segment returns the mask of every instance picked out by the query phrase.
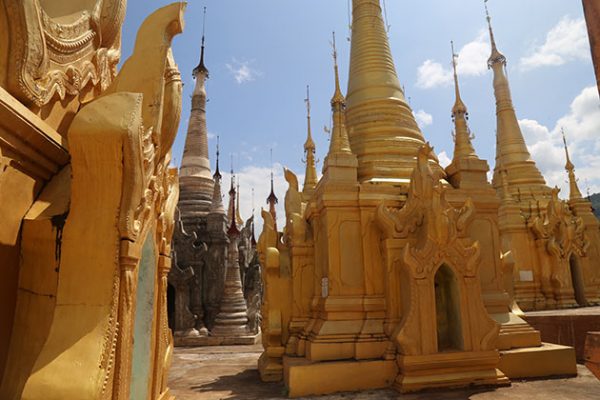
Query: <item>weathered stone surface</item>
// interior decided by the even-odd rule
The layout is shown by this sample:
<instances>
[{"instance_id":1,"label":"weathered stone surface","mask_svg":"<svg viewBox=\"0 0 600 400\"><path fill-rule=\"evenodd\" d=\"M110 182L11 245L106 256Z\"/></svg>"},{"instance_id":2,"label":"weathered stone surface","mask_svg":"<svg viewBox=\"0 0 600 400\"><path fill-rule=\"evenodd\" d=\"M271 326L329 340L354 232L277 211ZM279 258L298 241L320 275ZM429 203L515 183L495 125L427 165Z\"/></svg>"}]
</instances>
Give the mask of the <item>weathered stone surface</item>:
<instances>
[{"instance_id":1,"label":"weathered stone surface","mask_svg":"<svg viewBox=\"0 0 600 400\"><path fill-rule=\"evenodd\" d=\"M203 37L200 63L194 70L196 84L192 98L192 107L180 173L181 194L178 205L180 220L175 230L174 245L178 270L174 270L170 281L174 294L171 326L175 332L176 345L216 345L224 342L216 337L226 338L239 337L241 343L255 343L258 330L259 310L262 293L259 273L251 273L246 283L244 272L257 268L252 217L243 228L233 178L230 195L230 203L227 214L223 206L219 165L219 149L217 148L216 171L211 178L208 151L208 134L206 122L206 92L205 83L209 73L204 63L204 41ZM176 275L190 268L194 275L182 282ZM253 303L251 329L248 328L248 311L246 301ZM227 233L233 224L237 233L233 236ZM249 287L247 300L245 286Z\"/></svg>"}]
</instances>

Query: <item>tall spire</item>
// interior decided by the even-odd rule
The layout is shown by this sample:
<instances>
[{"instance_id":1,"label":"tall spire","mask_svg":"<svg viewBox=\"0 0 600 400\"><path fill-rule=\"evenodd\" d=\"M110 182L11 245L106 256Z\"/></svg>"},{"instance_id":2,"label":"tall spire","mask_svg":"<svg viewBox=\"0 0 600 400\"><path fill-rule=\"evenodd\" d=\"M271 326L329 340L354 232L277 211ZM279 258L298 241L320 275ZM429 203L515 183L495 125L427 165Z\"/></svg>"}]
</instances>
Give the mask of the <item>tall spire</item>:
<instances>
[{"instance_id":1,"label":"tall spire","mask_svg":"<svg viewBox=\"0 0 600 400\"><path fill-rule=\"evenodd\" d=\"M498 50L495 39L491 23L491 18L487 4L488 0L484 0L484 4L486 13L486 19L487 19L492 51L489 59L488 60L488 67L491 68L496 64L500 64L506 67L507 61L505 56Z\"/></svg>"},{"instance_id":2,"label":"tall spire","mask_svg":"<svg viewBox=\"0 0 600 400\"><path fill-rule=\"evenodd\" d=\"M227 232L229 236L237 235L240 233L236 216L237 215L236 200L236 190L234 184L233 173L232 176L232 180L231 187L229 192L230 200L230 216L228 220L229 222L229 227Z\"/></svg>"},{"instance_id":3,"label":"tall spire","mask_svg":"<svg viewBox=\"0 0 600 400\"><path fill-rule=\"evenodd\" d=\"M236 223L235 212L235 196L236 192L235 187L235 176L233 166L233 153L230 156L230 189L228 193L229 195L229 203L228 207L227 216L229 223L233 222Z\"/></svg>"},{"instance_id":4,"label":"tall spire","mask_svg":"<svg viewBox=\"0 0 600 400\"><path fill-rule=\"evenodd\" d=\"M334 71L335 77L335 89L334 94L331 100L331 104L333 117L333 125L331 133L330 146L328 156L334 154L343 153L352 154L347 133L345 120L346 118L346 100L341 91L339 79L339 72L337 58L337 51L334 31L332 44L333 48Z\"/></svg>"},{"instance_id":5,"label":"tall spire","mask_svg":"<svg viewBox=\"0 0 600 400\"><path fill-rule=\"evenodd\" d=\"M315 155L316 147L312 138L311 125L311 114L310 95L309 86L307 86L307 96L305 100L307 108L307 139L304 145L306 168L303 192L306 196L310 196L313 192L317 184L317 177Z\"/></svg>"},{"instance_id":6,"label":"tall spire","mask_svg":"<svg viewBox=\"0 0 600 400\"><path fill-rule=\"evenodd\" d=\"M578 200L583 198L577 183L577 179L575 175L575 168L572 162L571 162L567 144L566 137L564 130L565 129L561 129L565 151L566 159L566 163L565 168L568 174L570 191L569 196L570 200Z\"/></svg>"},{"instance_id":7,"label":"tall spire","mask_svg":"<svg viewBox=\"0 0 600 400\"><path fill-rule=\"evenodd\" d=\"M236 223L241 227L245 224L241 216L240 211L240 191L239 176L237 176L237 183L236 190L237 188L236 199L236 214L235 212Z\"/></svg>"},{"instance_id":8,"label":"tall spire","mask_svg":"<svg viewBox=\"0 0 600 400\"><path fill-rule=\"evenodd\" d=\"M219 157L220 153L219 148L219 138L217 135L216 167L215 172L213 176L214 183L214 187L211 207L209 212L212 214L225 214L222 198L221 187L221 181L222 177L219 170Z\"/></svg>"},{"instance_id":9,"label":"tall spire","mask_svg":"<svg viewBox=\"0 0 600 400\"><path fill-rule=\"evenodd\" d=\"M275 221L275 229L277 229L276 226L276 210L275 206L278 202L278 198L276 196L274 192L274 176L272 167L273 163L272 158L272 149L270 150L271 160L271 190L269 195L266 201L269 206L269 212L272 216L274 221Z\"/></svg>"},{"instance_id":10,"label":"tall spire","mask_svg":"<svg viewBox=\"0 0 600 400\"><path fill-rule=\"evenodd\" d=\"M506 169L508 183L512 190L519 189L524 192L547 192L548 188L544 179L528 151L523 135L520 128L513 104L508 81L505 73L506 57L500 53L497 47L491 23L491 18L487 6L487 0L484 0L491 41L492 51L488 63L494 74L494 87L496 102L497 126L497 134L496 165L494 171L493 183L495 188L501 190L499 171L500 166Z\"/></svg>"},{"instance_id":11,"label":"tall spire","mask_svg":"<svg viewBox=\"0 0 600 400\"><path fill-rule=\"evenodd\" d=\"M205 215L210 211L214 190L209 158L208 143L208 135L206 119L206 93L205 82L208 77L208 71L204 64L204 47L205 37L203 31L200 64L194 69L193 74L196 81L191 100L191 110L180 171L180 194L179 205L184 225L189 229L196 224L196 218Z\"/></svg>"},{"instance_id":12,"label":"tall spire","mask_svg":"<svg viewBox=\"0 0 600 400\"><path fill-rule=\"evenodd\" d=\"M331 100L332 116L332 124L329 150L327 155L323 164L323 177L322 181L325 186L330 182L335 181L334 187L341 187L339 183L354 185L358 182L357 168L358 164L357 158L353 153L349 141L346 126L346 100L343 95L340 87L337 57L337 51L335 39L335 33L333 33L332 49L332 53L334 64L335 88L333 96Z\"/></svg>"},{"instance_id":13,"label":"tall spire","mask_svg":"<svg viewBox=\"0 0 600 400\"><path fill-rule=\"evenodd\" d=\"M456 160L460 158L477 158L477 156L471 141L471 133L467 123L468 117L468 110L461 97L460 92L457 70L457 60L458 56L455 52L453 42L451 42L452 52L452 61L454 77L455 91L455 103L452 110L452 116L455 126L454 139L455 143L454 154L454 159Z\"/></svg>"},{"instance_id":14,"label":"tall spire","mask_svg":"<svg viewBox=\"0 0 600 400\"><path fill-rule=\"evenodd\" d=\"M193 70L193 74L195 78L198 74L202 74L205 75L207 79L209 76L209 72L205 65L204 61L205 41L205 36L206 14L206 7L204 7L203 14L203 27L201 45L201 55L199 65Z\"/></svg>"},{"instance_id":15,"label":"tall spire","mask_svg":"<svg viewBox=\"0 0 600 400\"><path fill-rule=\"evenodd\" d=\"M408 181L416 164L416 154L425 141L403 92L395 69L381 8L380 0L353 0L351 54L347 99L347 123L350 143L359 163L359 181L382 181L399 180Z\"/></svg>"}]
</instances>

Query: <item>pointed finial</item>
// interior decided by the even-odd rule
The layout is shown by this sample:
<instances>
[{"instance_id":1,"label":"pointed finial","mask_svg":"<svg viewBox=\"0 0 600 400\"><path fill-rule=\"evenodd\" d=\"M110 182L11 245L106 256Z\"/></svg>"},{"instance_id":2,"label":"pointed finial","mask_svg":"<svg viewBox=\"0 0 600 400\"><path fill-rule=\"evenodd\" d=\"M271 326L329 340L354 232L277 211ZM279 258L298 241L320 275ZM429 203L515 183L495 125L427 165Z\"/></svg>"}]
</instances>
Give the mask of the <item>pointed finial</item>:
<instances>
[{"instance_id":1,"label":"pointed finial","mask_svg":"<svg viewBox=\"0 0 600 400\"><path fill-rule=\"evenodd\" d=\"M461 113L466 115L467 111L466 107L461 98L458 78L457 67L457 60L459 56L455 51L453 41L451 41L453 71L455 88L455 104L453 110L452 109L454 118L457 114Z\"/></svg>"},{"instance_id":2,"label":"pointed finial","mask_svg":"<svg viewBox=\"0 0 600 400\"><path fill-rule=\"evenodd\" d=\"M203 73L208 79L209 75L209 72L205 65L204 61L205 43L205 37L206 15L206 7L204 7L203 12L203 25L202 30L201 51L201 55L199 64L193 71L194 78L199 73Z\"/></svg>"},{"instance_id":3,"label":"pointed finial","mask_svg":"<svg viewBox=\"0 0 600 400\"><path fill-rule=\"evenodd\" d=\"M273 205L278 203L278 200L274 192L274 184L273 163L273 158L272 153L273 155L273 150L271 147L270 151L271 163L271 183L270 181L271 187L271 191L267 199L267 204L270 204L272 208L273 207L275 206Z\"/></svg>"},{"instance_id":4,"label":"pointed finial","mask_svg":"<svg viewBox=\"0 0 600 400\"><path fill-rule=\"evenodd\" d=\"M305 101L307 108L307 116L310 120L311 105L310 104L310 87L308 84L306 87L307 96L305 100Z\"/></svg>"},{"instance_id":5,"label":"pointed finial","mask_svg":"<svg viewBox=\"0 0 600 400\"><path fill-rule=\"evenodd\" d=\"M492 54L488 60L488 68L492 68L494 64L500 63L505 66L507 61L505 56L501 53L499 51L496 44L495 37L493 31L491 22L491 18L487 4L488 0L484 0L484 3L490 38L492 50Z\"/></svg>"},{"instance_id":6,"label":"pointed finial","mask_svg":"<svg viewBox=\"0 0 600 400\"><path fill-rule=\"evenodd\" d=\"M270 159L271 173L270 171L271 177L271 188L273 188L273 150L274 149L270 148Z\"/></svg>"},{"instance_id":7,"label":"pointed finial","mask_svg":"<svg viewBox=\"0 0 600 400\"><path fill-rule=\"evenodd\" d=\"M310 88L307 84L307 96L305 101L307 108L307 139L304 145L305 152L314 151L316 146L312 138L311 119L311 115L310 92Z\"/></svg>"},{"instance_id":8,"label":"pointed finial","mask_svg":"<svg viewBox=\"0 0 600 400\"><path fill-rule=\"evenodd\" d=\"M571 162L569 154L568 149L564 128L561 128L561 132L562 134L566 157L566 163L565 168L568 174L569 180L569 186L570 190L569 197L572 200L582 199L582 195L579 188L577 183L578 181L575 174L575 168L573 163Z\"/></svg>"},{"instance_id":9,"label":"pointed finial","mask_svg":"<svg viewBox=\"0 0 600 400\"><path fill-rule=\"evenodd\" d=\"M339 72L337 58L337 54L336 41L335 32L333 32L332 35L333 61L334 60L335 84L335 92L333 97L331 101L332 105L335 104L345 104L345 99L342 94L339 79Z\"/></svg>"},{"instance_id":10,"label":"pointed finial","mask_svg":"<svg viewBox=\"0 0 600 400\"><path fill-rule=\"evenodd\" d=\"M216 168L215 173L213 176L215 180L219 179L219 181L222 177L219 168L220 144L220 138L218 134L217 136L216 155Z\"/></svg>"},{"instance_id":11,"label":"pointed finial","mask_svg":"<svg viewBox=\"0 0 600 400\"><path fill-rule=\"evenodd\" d=\"M345 117L346 101L341 91L339 79L339 72L337 58L337 51L335 37L335 32L333 32L333 39L331 43L332 47L332 52L334 64L335 84L335 91L331 101L333 123L330 135L330 141L329 154L338 153L351 153L348 136L345 125Z\"/></svg>"},{"instance_id":12,"label":"pointed finial","mask_svg":"<svg viewBox=\"0 0 600 400\"><path fill-rule=\"evenodd\" d=\"M236 194L236 209L235 218L239 226L243 226L244 222L242 216L241 217L240 197L241 197L240 192L240 178L238 175L237 179Z\"/></svg>"},{"instance_id":13,"label":"pointed finial","mask_svg":"<svg viewBox=\"0 0 600 400\"><path fill-rule=\"evenodd\" d=\"M566 157L566 165L565 167L567 171L570 171L574 169L574 165L571 162L566 139L566 135L563 127L561 127L561 132L563 140Z\"/></svg>"},{"instance_id":14,"label":"pointed finial","mask_svg":"<svg viewBox=\"0 0 600 400\"><path fill-rule=\"evenodd\" d=\"M234 186L235 179L233 163L233 157L234 157L233 153L230 153L230 165L231 183L231 187L230 192L233 191L235 191Z\"/></svg>"}]
</instances>

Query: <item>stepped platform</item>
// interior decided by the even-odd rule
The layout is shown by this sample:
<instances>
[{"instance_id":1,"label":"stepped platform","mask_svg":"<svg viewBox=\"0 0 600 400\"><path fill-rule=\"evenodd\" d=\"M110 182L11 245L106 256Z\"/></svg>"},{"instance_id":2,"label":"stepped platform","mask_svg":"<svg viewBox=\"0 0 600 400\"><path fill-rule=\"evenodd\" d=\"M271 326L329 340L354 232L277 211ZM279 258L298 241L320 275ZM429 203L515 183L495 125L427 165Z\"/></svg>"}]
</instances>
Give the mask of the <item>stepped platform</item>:
<instances>
[{"instance_id":1,"label":"stepped platform","mask_svg":"<svg viewBox=\"0 0 600 400\"><path fill-rule=\"evenodd\" d=\"M557 344L575 348L577 361L581 363L584 361L584 351L587 333L593 331L600 331L600 307L586 307L582 308L538 311L526 312L524 318L532 327L540 331L542 342Z\"/></svg>"}]
</instances>

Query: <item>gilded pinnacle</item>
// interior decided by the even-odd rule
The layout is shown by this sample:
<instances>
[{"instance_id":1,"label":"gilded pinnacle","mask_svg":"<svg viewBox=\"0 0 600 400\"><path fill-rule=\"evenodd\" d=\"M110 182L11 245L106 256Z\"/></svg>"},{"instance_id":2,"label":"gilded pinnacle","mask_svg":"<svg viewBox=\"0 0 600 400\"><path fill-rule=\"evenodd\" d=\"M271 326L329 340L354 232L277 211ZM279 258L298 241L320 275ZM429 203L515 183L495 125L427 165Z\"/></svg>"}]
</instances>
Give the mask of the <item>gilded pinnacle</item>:
<instances>
[{"instance_id":1,"label":"gilded pinnacle","mask_svg":"<svg viewBox=\"0 0 600 400\"><path fill-rule=\"evenodd\" d=\"M305 159L306 164L305 177L303 191L307 196L310 196L317 184L317 177L315 157L316 146L312 138L311 125L311 117L310 113L311 111L309 85L307 87L307 96L305 100L307 108L307 139L304 145L305 154L306 160Z\"/></svg>"},{"instance_id":2,"label":"gilded pinnacle","mask_svg":"<svg viewBox=\"0 0 600 400\"><path fill-rule=\"evenodd\" d=\"M498 169L501 164L508 172L508 183L514 191L513 185L528 192L532 190L539 192L544 192L548 190L546 183L534 160L532 159L524 139L513 104L509 83L505 71L506 58L498 52L491 27L491 20L486 4L486 11L488 19L492 44L492 54L488 65L493 69L494 79L493 83L496 102L497 128L496 163L493 180L494 188L500 189L501 183Z\"/></svg>"},{"instance_id":3,"label":"gilded pinnacle","mask_svg":"<svg viewBox=\"0 0 600 400\"><path fill-rule=\"evenodd\" d=\"M459 85L457 70L457 60L458 56L455 52L453 42L451 42L452 52L452 61L454 74L455 92L456 97L454 106L452 110L452 114L455 126L455 130L454 134L455 138L454 160L465 158L477 158L477 156L471 141L471 134L467 122L468 111L466 106L461 99Z\"/></svg>"},{"instance_id":4,"label":"gilded pinnacle","mask_svg":"<svg viewBox=\"0 0 600 400\"><path fill-rule=\"evenodd\" d=\"M455 91L455 98L456 96L455 104L452 111L455 118L457 114L462 114L467 115L467 109L461 98L458 79L457 68L457 64L458 54L454 50L454 44L451 40L452 54L452 60L454 77Z\"/></svg>"},{"instance_id":5,"label":"gilded pinnacle","mask_svg":"<svg viewBox=\"0 0 600 400\"><path fill-rule=\"evenodd\" d=\"M484 4L486 13L486 19L487 19L490 38L492 50L491 56L488 60L488 67L491 68L497 64L506 65L507 61L506 57L499 51L496 44L495 37L493 31L491 21L491 17L487 5L488 0L484 0Z\"/></svg>"},{"instance_id":6,"label":"gilded pinnacle","mask_svg":"<svg viewBox=\"0 0 600 400\"><path fill-rule=\"evenodd\" d=\"M561 128L564 146L565 147L566 163L565 168L568 174L569 180L569 186L570 190L569 197L572 200L578 199L582 199L583 197L578 187L577 180L575 173L575 168L572 162L571 162L567 144L566 137L564 130Z\"/></svg>"},{"instance_id":7,"label":"gilded pinnacle","mask_svg":"<svg viewBox=\"0 0 600 400\"><path fill-rule=\"evenodd\" d=\"M345 116L346 104L345 99L341 91L339 80L339 73L337 59L337 52L335 40L335 33L333 33L333 39L332 43L333 51L334 70L335 80L335 90L331 102L333 117L333 125L331 133L329 154L340 153L350 154L351 150L349 142L345 123L346 115Z\"/></svg>"},{"instance_id":8,"label":"gilded pinnacle","mask_svg":"<svg viewBox=\"0 0 600 400\"><path fill-rule=\"evenodd\" d=\"M334 107L337 105L341 107L345 107L345 98L342 93L340 86L338 65L337 58L337 51L335 37L335 32L333 32L333 39L332 43L333 51L334 69L335 75L335 91L331 101L332 106Z\"/></svg>"},{"instance_id":9,"label":"gilded pinnacle","mask_svg":"<svg viewBox=\"0 0 600 400\"><path fill-rule=\"evenodd\" d=\"M305 101L307 108L307 139L304 145L304 150L308 152L312 150L314 153L314 151L316 147L314 142L312 138L311 121L311 116L310 111L311 113L310 96L309 87L307 84L307 97Z\"/></svg>"}]
</instances>

